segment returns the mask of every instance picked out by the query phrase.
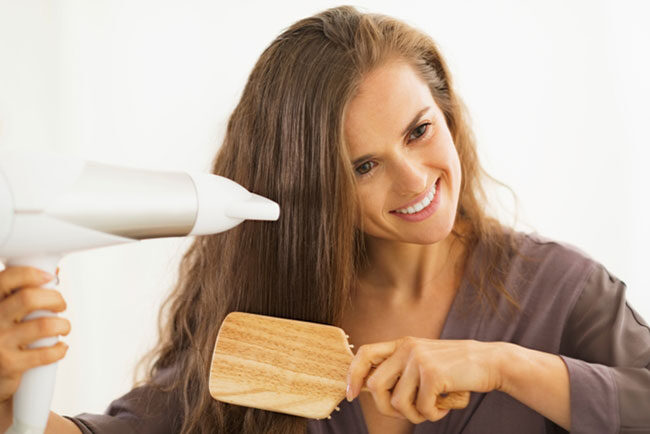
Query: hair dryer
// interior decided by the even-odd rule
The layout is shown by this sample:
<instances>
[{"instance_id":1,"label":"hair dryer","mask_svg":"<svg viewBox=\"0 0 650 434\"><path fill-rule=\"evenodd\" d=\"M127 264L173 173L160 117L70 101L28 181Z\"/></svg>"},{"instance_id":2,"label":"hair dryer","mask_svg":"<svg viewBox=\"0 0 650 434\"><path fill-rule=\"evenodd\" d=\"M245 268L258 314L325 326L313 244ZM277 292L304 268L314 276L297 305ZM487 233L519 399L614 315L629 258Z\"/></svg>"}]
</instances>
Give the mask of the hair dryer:
<instances>
[{"instance_id":1,"label":"hair dryer","mask_svg":"<svg viewBox=\"0 0 650 434\"><path fill-rule=\"evenodd\" d=\"M58 262L65 254L76 251L152 238L213 234L227 230L246 220L278 220L280 208L275 202L250 192L232 180L211 174L145 170L96 163L49 153L0 149L0 259L8 266L31 266L55 274ZM54 387L57 363L25 371L13 402L13 424L6 433L41 433L45 430ZM54 345L57 337L41 339L31 344L30 348ZM37 311L28 315L25 320L53 314L47 311ZM45 287L54 288L57 282L50 282Z\"/></svg>"}]
</instances>

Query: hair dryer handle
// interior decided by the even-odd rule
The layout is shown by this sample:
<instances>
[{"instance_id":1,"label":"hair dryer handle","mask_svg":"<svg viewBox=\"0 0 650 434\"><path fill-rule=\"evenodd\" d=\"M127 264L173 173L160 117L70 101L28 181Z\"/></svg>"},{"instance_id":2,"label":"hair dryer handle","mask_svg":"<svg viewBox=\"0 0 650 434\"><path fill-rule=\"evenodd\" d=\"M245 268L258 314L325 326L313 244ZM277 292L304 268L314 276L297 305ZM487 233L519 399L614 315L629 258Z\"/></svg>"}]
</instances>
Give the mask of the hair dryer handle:
<instances>
[{"instance_id":1,"label":"hair dryer handle","mask_svg":"<svg viewBox=\"0 0 650 434\"><path fill-rule=\"evenodd\" d=\"M49 415L50 407L54 389L58 362L28 370L23 375L19 386L13 398L13 425L7 430L5 434L40 434L44 433ZM7 266L27 266L37 268L52 274L56 274L57 265L60 259L60 255L45 255L31 258L12 258L7 261ZM28 346L34 348L54 345L58 341L58 337L50 337L37 340ZM24 320L28 320L45 316L56 316L50 311L39 310L33 312L26 316ZM58 283L58 278L48 283L43 288L55 289Z\"/></svg>"}]
</instances>

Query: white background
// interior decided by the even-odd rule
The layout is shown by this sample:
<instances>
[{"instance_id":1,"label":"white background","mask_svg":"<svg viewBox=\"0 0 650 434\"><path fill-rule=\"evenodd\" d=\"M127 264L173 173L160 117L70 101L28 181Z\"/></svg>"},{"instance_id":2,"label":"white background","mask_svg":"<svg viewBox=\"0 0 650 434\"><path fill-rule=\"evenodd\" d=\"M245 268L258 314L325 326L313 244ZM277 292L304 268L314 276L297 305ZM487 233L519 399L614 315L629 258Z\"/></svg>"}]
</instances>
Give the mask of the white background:
<instances>
[{"instance_id":1,"label":"white background","mask_svg":"<svg viewBox=\"0 0 650 434\"><path fill-rule=\"evenodd\" d=\"M650 291L646 247L650 242L648 192L650 71L650 9L646 1L477 1L369 2L354 5L402 19L434 36L448 60L459 91L471 111L483 163L491 174L511 187L519 198L517 227L578 246L628 284L628 300L646 318L650 318ZM221 140L228 115L235 106L254 62L271 40L293 21L339 4L326 1L220 2L214 1L0 0L0 146L61 151L94 160L155 169L206 170ZM65 316L72 320L73 332L65 339L71 348L60 367L52 409L61 413L102 412L110 401L130 389L134 364L155 342L157 309L176 278L176 267L188 240L167 238L70 254L61 261L61 289L69 304ZM513 205L504 192L499 195L506 209Z\"/></svg>"}]
</instances>

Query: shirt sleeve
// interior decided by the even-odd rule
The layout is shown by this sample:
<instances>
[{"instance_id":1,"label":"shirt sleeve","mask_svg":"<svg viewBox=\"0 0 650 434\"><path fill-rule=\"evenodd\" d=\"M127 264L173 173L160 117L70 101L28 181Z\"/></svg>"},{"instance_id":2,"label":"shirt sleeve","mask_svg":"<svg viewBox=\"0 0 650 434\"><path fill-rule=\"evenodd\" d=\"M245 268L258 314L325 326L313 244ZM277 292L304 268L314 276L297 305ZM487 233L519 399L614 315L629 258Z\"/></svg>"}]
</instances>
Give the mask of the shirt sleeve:
<instances>
[{"instance_id":1,"label":"shirt sleeve","mask_svg":"<svg viewBox=\"0 0 650 434\"><path fill-rule=\"evenodd\" d=\"M159 382L152 383L137 387L111 403L103 415L83 413L74 417L64 416L75 423L83 434L170 434L179 432L182 424L178 399L174 391L165 391ZM171 371L163 371L157 376L157 380L169 378Z\"/></svg>"},{"instance_id":2,"label":"shirt sleeve","mask_svg":"<svg viewBox=\"0 0 650 434\"><path fill-rule=\"evenodd\" d=\"M570 381L572 433L600 433L627 434L650 433L650 328L637 312L625 301L626 285L613 276L602 266L596 265L588 277L569 317L563 334L560 352L569 372Z\"/></svg>"}]
</instances>

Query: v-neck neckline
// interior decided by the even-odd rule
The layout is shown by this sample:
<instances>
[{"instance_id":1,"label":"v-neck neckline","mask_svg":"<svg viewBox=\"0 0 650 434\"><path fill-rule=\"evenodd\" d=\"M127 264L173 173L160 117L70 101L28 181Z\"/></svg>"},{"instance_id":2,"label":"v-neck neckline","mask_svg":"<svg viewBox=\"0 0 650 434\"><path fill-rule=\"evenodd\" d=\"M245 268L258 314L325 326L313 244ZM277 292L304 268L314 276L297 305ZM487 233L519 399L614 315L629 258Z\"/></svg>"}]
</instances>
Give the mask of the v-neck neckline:
<instances>
[{"instance_id":1,"label":"v-neck neckline","mask_svg":"<svg viewBox=\"0 0 650 434\"><path fill-rule=\"evenodd\" d=\"M450 334L458 334L457 326L463 322L459 320L459 315L458 311L463 300L467 300L469 285L468 273L474 272L475 262L475 257L479 247L477 244L466 260L465 267L457 293L454 297L444 322L440 335L438 339L448 339ZM357 424L362 430L361 434L369 434L364 414L357 396L350 404L352 407ZM414 425L412 434L418 434L418 428L421 424Z\"/></svg>"}]
</instances>

